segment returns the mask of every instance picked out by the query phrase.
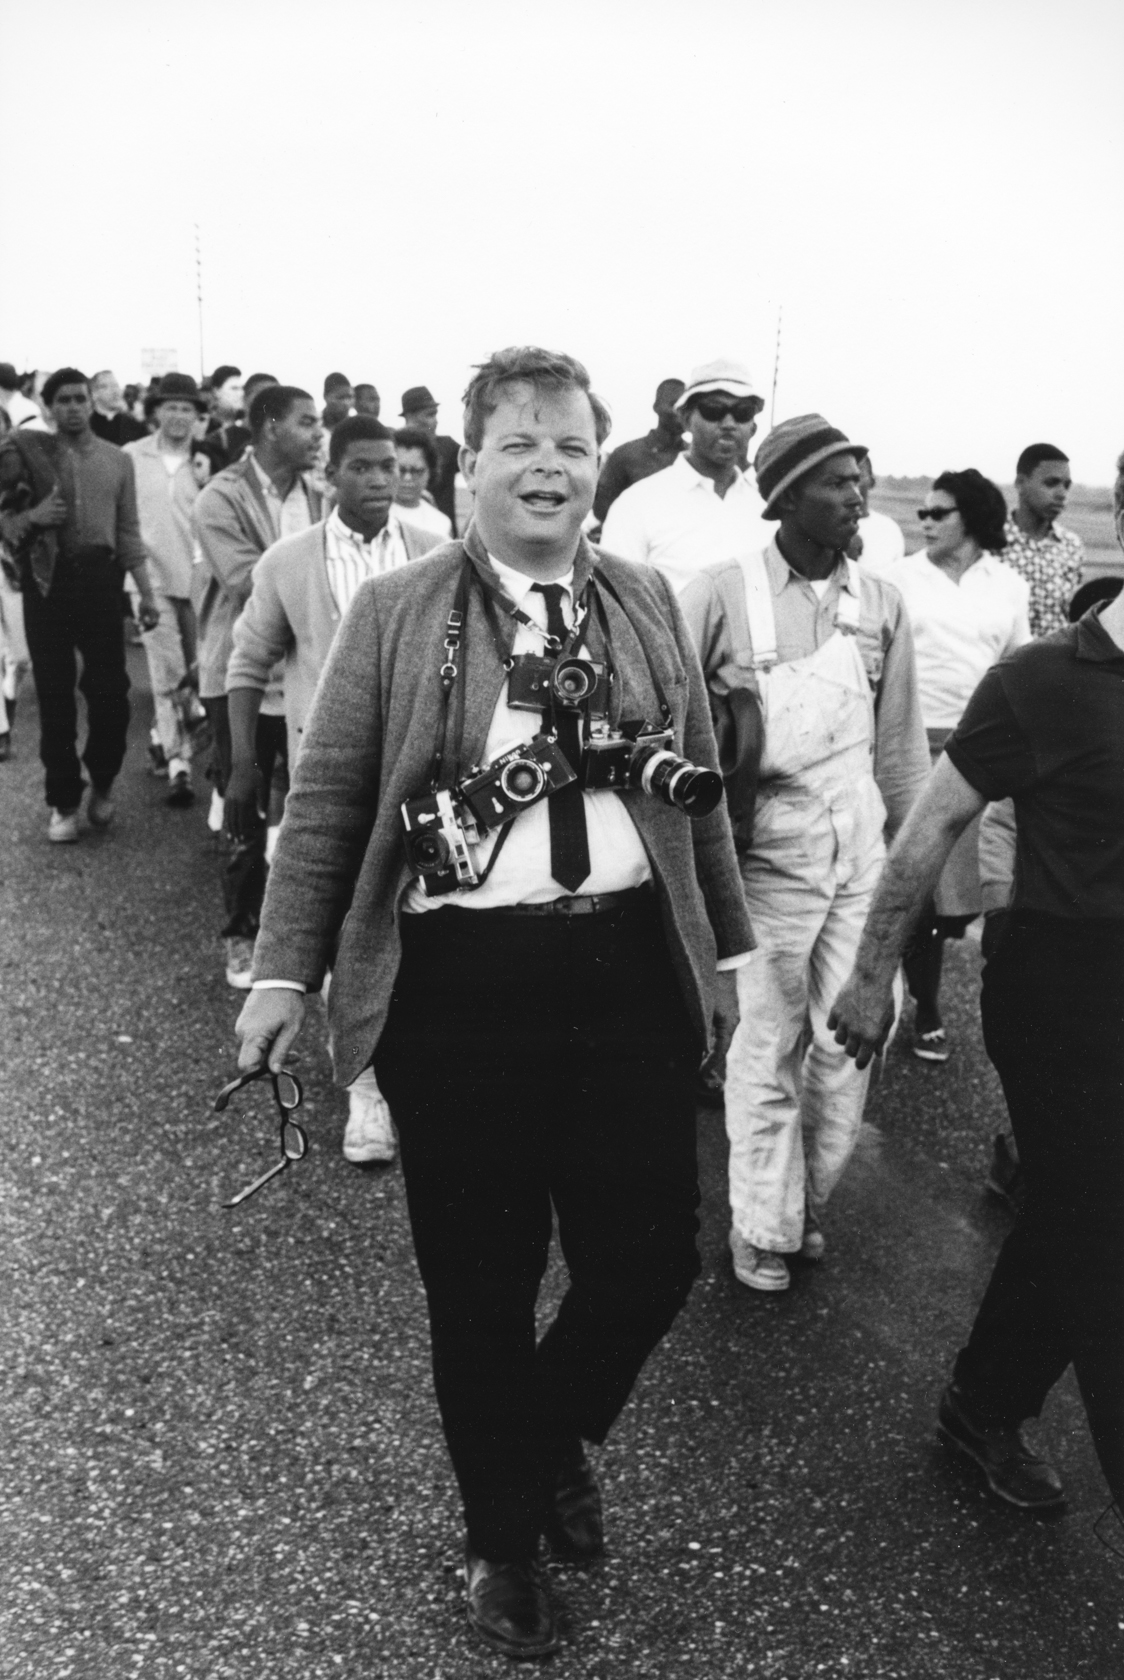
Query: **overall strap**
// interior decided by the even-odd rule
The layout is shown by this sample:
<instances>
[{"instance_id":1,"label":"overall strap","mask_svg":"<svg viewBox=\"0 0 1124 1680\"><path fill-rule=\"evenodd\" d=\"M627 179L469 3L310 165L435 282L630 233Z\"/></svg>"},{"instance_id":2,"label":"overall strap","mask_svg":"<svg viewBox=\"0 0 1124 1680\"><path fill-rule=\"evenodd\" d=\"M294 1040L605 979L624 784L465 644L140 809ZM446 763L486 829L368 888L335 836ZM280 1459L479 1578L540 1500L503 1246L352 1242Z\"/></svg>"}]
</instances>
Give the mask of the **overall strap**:
<instances>
[{"instance_id":1,"label":"overall strap","mask_svg":"<svg viewBox=\"0 0 1124 1680\"><path fill-rule=\"evenodd\" d=\"M745 591L745 602L751 644L753 668L758 671L771 669L778 661L776 626L772 600L772 587L763 551L743 556L741 562Z\"/></svg>"},{"instance_id":2,"label":"overall strap","mask_svg":"<svg viewBox=\"0 0 1124 1680\"><path fill-rule=\"evenodd\" d=\"M861 573L858 562L844 556L848 574L850 589L840 589L836 613L836 628L847 634L857 633L860 621L861 597Z\"/></svg>"}]
</instances>

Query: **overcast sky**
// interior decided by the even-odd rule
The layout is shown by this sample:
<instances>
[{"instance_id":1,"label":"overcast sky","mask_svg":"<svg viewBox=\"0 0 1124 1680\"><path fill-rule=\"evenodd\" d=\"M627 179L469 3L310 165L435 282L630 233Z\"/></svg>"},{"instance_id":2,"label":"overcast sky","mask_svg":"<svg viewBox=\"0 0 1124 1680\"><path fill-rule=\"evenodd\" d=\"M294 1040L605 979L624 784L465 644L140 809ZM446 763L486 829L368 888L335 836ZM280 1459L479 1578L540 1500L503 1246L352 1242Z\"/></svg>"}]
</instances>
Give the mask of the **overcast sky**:
<instances>
[{"instance_id":1,"label":"overcast sky","mask_svg":"<svg viewBox=\"0 0 1124 1680\"><path fill-rule=\"evenodd\" d=\"M201 225L206 367L229 361L319 390L328 370L377 383L393 421L404 385L426 382L443 403L442 428L459 433L459 398L471 364L502 344L536 341L580 356L615 414L614 442L646 430L655 383L721 353L743 358L768 394L780 305L784 312L775 418L817 409L871 448L879 472L928 473L969 464L1006 479L1023 444L1045 438L1068 450L1077 480L1105 484L1124 441L1124 100L1124 6L1113 0L665 0L198 0L176 9L139 0L38 0L0 11L5 80L0 359L139 374L142 346L175 346L180 369L200 373L193 225Z\"/></svg>"}]
</instances>

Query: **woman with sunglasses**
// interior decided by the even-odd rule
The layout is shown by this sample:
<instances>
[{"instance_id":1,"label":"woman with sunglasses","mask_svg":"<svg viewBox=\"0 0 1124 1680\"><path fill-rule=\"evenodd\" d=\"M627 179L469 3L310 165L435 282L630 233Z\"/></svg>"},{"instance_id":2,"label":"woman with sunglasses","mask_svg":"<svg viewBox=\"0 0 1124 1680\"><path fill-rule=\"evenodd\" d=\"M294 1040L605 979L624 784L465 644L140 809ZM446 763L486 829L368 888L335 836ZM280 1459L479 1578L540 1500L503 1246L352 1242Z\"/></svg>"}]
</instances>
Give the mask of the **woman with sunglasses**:
<instances>
[{"instance_id":1,"label":"woman with sunglasses","mask_svg":"<svg viewBox=\"0 0 1124 1680\"><path fill-rule=\"evenodd\" d=\"M934 764L983 674L998 660L1030 640L1028 584L998 557L1005 544L1006 500L998 487L975 469L940 474L918 512L927 547L893 564L885 574L903 593L913 630L921 708ZM914 1056L931 1063L946 1063L950 1053L938 1003L945 939L960 938L981 909L977 848L978 820L968 827L953 851L904 956L905 976L916 1005Z\"/></svg>"}]
</instances>

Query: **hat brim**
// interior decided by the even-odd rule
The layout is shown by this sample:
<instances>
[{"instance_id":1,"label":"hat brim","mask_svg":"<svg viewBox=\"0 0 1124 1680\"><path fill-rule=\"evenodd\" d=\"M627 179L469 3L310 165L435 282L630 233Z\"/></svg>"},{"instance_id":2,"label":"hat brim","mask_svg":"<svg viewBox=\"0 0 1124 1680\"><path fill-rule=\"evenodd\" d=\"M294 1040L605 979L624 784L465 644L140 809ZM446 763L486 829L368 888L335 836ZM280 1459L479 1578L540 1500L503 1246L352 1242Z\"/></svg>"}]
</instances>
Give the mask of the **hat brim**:
<instances>
[{"instance_id":1,"label":"hat brim","mask_svg":"<svg viewBox=\"0 0 1124 1680\"><path fill-rule=\"evenodd\" d=\"M676 411L681 411L692 401L701 396L720 391L738 400L751 398L759 403L759 412L765 407L765 400L759 392L741 382L728 379L714 379L688 388L673 406Z\"/></svg>"},{"instance_id":2,"label":"hat brim","mask_svg":"<svg viewBox=\"0 0 1124 1680\"><path fill-rule=\"evenodd\" d=\"M769 518L780 518L775 511L776 501L785 491L821 463L836 455L853 454L859 462L869 454L867 446L848 441L829 443L803 459L784 476L773 489L762 509L763 516Z\"/></svg>"}]
</instances>

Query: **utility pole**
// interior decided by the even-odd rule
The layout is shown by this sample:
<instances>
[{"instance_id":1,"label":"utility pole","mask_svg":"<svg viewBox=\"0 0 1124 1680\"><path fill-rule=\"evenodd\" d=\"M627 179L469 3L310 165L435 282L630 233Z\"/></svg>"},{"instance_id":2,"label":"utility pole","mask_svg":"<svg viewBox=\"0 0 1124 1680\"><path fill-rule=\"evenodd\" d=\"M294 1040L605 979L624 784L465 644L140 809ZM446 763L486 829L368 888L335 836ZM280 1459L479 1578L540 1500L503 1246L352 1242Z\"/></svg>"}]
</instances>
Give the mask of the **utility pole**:
<instances>
[{"instance_id":1,"label":"utility pole","mask_svg":"<svg viewBox=\"0 0 1124 1680\"><path fill-rule=\"evenodd\" d=\"M197 221L194 225L198 323L200 378L201 383L206 379L206 372L204 351L203 296L200 227Z\"/></svg>"},{"instance_id":2,"label":"utility pole","mask_svg":"<svg viewBox=\"0 0 1124 1680\"><path fill-rule=\"evenodd\" d=\"M770 418L769 422L770 430L774 428L775 406L775 400L778 380L783 314L783 303L778 307L778 318L771 397L770 402Z\"/></svg>"}]
</instances>

